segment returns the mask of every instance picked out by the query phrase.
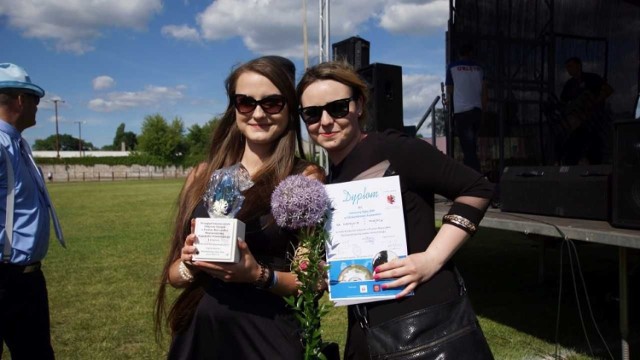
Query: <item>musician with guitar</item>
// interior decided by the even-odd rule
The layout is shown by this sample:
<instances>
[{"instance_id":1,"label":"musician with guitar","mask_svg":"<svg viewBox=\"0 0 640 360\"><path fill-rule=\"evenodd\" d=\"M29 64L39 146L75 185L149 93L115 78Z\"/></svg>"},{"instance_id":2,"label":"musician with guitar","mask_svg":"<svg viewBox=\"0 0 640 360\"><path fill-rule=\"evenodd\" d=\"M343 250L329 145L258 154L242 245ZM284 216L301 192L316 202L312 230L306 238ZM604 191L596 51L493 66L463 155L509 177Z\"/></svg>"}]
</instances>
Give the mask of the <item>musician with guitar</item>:
<instances>
[{"instance_id":1,"label":"musician with guitar","mask_svg":"<svg viewBox=\"0 0 640 360\"><path fill-rule=\"evenodd\" d=\"M576 165L584 158L591 164L602 164L604 160L604 154L609 120L605 110L605 101L613 93L613 89L603 78L596 74L582 71L582 60L577 57L571 57L565 63L566 72L572 77L564 85L560 98L563 104L563 125L568 135L561 148L560 161L562 165Z\"/></svg>"}]
</instances>

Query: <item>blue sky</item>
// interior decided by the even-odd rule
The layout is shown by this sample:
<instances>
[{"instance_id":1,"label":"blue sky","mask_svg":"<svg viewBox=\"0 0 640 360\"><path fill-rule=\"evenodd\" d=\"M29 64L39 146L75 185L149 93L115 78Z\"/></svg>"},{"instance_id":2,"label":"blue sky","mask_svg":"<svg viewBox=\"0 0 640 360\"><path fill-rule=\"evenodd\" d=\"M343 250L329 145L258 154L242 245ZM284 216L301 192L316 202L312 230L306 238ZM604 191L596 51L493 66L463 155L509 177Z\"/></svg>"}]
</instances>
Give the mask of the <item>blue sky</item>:
<instances>
[{"instance_id":1,"label":"blue sky","mask_svg":"<svg viewBox=\"0 0 640 360\"><path fill-rule=\"evenodd\" d=\"M180 116L187 128L194 124L202 124L223 111L226 104L223 81L234 65L261 55L274 54L290 57L297 65L297 79L303 72L302 0L33 0L0 0L0 62L13 62L25 68L34 82L44 88L47 93L38 110L37 125L24 131L23 136L31 143L56 133L53 99L63 99L58 108L59 132L78 136L78 122L82 123L82 138L98 146L111 144L118 124L125 123L127 131L138 133L145 116L158 113L170 120ZM439 90L445 71L445 33L448 11L448 0L343 0L330 3L330 44L358 35L371 42L370 61L398 65L403 67L404 125L416 124ZM307 0L307 13L310 65L318 62L318 1Z\"/></svg>"}]
</instances>

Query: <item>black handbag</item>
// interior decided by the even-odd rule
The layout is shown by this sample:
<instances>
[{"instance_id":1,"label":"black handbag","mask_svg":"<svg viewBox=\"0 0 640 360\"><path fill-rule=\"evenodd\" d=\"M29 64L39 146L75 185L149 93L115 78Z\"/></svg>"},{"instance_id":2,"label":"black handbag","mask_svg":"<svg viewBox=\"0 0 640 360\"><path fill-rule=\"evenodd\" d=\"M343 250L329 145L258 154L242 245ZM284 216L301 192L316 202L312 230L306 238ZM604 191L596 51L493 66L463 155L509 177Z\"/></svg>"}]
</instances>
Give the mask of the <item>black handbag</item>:
<instances>
[{"instance_id":1,"label":"black handbag","mask_svg":"<svg viewBox=\"0 0 640 360\"><path fill-rule=\"evenodd\" d=\"M356 318L360 319L360 325L364 328L371 359L419 359L424 360L463 359L493 360L493 356L476 317L466 293L461 277L461 295L453 301L424 308L393 319L374 326L368 326L366 307L358 305L354 307Z\"/></svg>"}]
</instances>

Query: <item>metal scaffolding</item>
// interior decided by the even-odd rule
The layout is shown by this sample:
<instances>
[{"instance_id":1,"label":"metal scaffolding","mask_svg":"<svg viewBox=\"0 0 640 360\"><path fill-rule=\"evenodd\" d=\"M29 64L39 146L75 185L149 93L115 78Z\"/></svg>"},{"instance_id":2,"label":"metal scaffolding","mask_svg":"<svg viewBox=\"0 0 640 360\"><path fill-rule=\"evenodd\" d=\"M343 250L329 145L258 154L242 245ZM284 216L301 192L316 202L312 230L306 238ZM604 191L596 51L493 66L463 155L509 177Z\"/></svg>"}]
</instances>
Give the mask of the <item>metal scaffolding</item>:
<instances>
[{"instance_id":1,"label":"metal scaffolding","mask_svg":"<svg viewBox=\"0 0 640 360\"><path fill-rule=\"evenodd\" d=\"M605 78L616 91L609 101L613 120L630 119L637 99L639 76L638 71L640 31L640 6L632 1L591 0L450 0L450 14L447 37L447 62L453 61L458 48L465 43L471 42L477 47L478 60L485 66L490 92L490 105L480 137L497 139L497 151L493 151L494 159L485 162L485 167L490 167L499 175L505 166L510 164L551 165L556 160L553 153L554 141L561 134L548 111L568 78L563 61L575 55L582 59L585 71L593 72Z\"/></svg>"}]
</instances>

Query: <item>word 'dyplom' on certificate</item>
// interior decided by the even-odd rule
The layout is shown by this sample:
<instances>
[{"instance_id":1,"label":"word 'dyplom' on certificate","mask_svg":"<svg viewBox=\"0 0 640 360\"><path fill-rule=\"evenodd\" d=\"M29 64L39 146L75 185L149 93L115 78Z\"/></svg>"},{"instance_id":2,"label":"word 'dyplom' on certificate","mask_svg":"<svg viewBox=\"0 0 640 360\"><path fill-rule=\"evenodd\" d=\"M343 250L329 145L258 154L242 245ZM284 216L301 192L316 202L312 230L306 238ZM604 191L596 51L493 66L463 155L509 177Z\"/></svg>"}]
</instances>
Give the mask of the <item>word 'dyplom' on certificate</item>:
<instances>
[{"instance_id":1,"label":"word 'dyplom' on certificate","mask_svg":"<svg viewBox=\"0 0 640 360\"><path fill-rule=\"evenodd\" d=\"M383 263L407 256L407 250L400 183L398 175L378 178L326 185L326 189L332 203L332 213L327 225L330 237L326 247L327 261L329 265L329 282L330 298L337 306L390 299L402 291L402 288L382 289L382 285L393 280L374 281L373 277L375 268Z\"/></svg>"}]
</instances>

